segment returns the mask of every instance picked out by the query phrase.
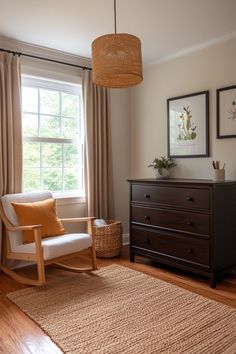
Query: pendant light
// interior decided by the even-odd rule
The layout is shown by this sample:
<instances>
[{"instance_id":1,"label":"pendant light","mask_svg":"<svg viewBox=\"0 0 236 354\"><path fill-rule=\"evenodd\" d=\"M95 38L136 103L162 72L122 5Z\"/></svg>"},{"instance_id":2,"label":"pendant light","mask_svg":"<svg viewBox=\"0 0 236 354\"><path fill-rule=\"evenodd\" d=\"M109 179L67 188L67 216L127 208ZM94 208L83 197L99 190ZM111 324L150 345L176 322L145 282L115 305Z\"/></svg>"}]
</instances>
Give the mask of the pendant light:
<instances>
[{"instance_id":1,"label":"pendant light","mask_svg":"<svg viewBox=\"0 0 236 354\"><path fill-rule=\"evenodd\" d=\"M125 88L137 85L143 80L142 69L141 41L136 36L125 33L117 33L116 22L116 0L114 0L114 21L115 33L103 35L95 39L92 44L92 71L93 81L96 85L109 88Z\"/></svg>"}]
</instances>

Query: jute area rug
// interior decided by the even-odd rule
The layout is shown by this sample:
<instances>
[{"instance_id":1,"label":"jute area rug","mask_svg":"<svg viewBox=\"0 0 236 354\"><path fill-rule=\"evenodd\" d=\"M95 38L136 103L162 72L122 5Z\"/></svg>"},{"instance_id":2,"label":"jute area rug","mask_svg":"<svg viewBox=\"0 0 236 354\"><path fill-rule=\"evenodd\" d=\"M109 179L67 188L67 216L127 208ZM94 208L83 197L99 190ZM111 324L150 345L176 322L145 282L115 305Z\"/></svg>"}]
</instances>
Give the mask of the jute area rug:
<instances>
[{"instance_id":1,"label":"jute area rug","mask_svg":"<svg viewBox=\"0 0 236 354\"><path fill-rule=\"evenodd\" d=\"M8 298L18 306L46 332L52 339L65 353L96 354L162 354L176 354L180 353L193 354L236 354L236 310L222 304L210 300L136 271L120 266L112 265L89 274L77 274L49 283L45 286L24 289L9 294Z\"/></svg>"}]
</instances>

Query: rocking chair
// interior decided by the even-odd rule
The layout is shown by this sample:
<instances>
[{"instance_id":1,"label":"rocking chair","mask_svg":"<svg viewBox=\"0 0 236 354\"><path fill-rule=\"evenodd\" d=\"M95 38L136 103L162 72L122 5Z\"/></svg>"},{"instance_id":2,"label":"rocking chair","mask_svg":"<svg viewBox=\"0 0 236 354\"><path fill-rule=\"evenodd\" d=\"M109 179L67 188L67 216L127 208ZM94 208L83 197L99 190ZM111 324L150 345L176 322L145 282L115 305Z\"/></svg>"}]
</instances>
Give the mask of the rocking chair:
<instances>
[{"instance_id":1,"label":"rocking chair","mask_svg":"<svg viewBox=\"0 0 236 354\"><path fill-rule=\"evenodd\" d=\"M62 223L87 222L87 233L69 233L61 235L42 238L42 225L20 225L12 203L32 203L46 200L52 198L51 192L33 192L27 193L9 194L2 197L0 204L0 215L6 227L6 231L3 236L3 248L1 266L2 271L16 280L24 284L31 285L41 285L45 284L45 266L49 264L55 264L65 269L77 272L93 271L97 269L95 247L93 237L93 217L72 218L60 219ZM36 262L37 265L38 279L31 279L25 276L20 275L12 269L8 267L7 260L14 260ZM72 267L63 263L66 260L76 256L85 249L90 249L91 259L91 267L85 268ZM23 242L23 232L28 230L33 230L33 242L27 243Z\"/></svg>"}]
</instances>

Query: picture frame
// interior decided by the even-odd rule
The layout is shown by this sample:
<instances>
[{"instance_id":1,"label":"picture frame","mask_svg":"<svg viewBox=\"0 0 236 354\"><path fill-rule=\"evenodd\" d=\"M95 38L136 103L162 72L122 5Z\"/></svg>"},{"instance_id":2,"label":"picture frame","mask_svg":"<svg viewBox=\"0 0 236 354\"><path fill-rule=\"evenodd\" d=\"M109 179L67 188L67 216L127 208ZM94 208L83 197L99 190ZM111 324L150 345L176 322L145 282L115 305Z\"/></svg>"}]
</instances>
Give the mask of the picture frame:
<instances>
[{"instance_id":1,"label":"picture frame","mask_svg":"<svg viewBox=\"0 0 236 354\"><path fill-rule=\"evenodd\" d=\"M176 158L209 157L209 91L202 91L194 93L167 99L167 115L168 149L168 157Z\"/></svg>"},{"instance_id":2,"label":"picture frame","mask_svg":"<svg viewBox=\"0 0 236 354\"><path fill-rule=\"evenodd\" d=\"M216 105L217 103L217 139L230 138L236 138L236 85L228 86L229 87L220 88L216 90L217 96Z\"/></svg>"}]
</instances>

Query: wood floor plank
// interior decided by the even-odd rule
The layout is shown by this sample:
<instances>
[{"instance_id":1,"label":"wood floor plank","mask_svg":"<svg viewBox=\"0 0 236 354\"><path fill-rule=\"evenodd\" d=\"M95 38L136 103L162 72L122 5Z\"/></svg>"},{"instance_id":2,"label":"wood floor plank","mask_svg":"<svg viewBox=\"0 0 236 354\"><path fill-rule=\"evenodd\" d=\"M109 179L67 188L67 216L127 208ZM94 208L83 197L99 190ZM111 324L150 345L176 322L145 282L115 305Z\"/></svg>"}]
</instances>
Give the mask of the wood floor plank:
<instances>
[{"instance_id":1,"label":"wood floor plank","mask_svg":"<svg viewBox=\"0 0 236 354\"><path fill-rule=\"evenodd\" d=\"M17 282L0 272L0 353L7 354L57 354L62 352L40 328L14 304L6 298L6 294L27 287ZM98 266L103 267L113 263L119 264L152 276L206 297L236 308L236 276L232 274L219 281L216 289L210 289L208 280L197 276L160 265L138 256L134 264L129 262L129 247L123 247L121 256L113 259L98 259ZM46 277L48 281L58 277L64 278L71 274L71 273L53 266L49 266L46 271ZM33 276L36 268L32 266L18 271L21 272L26 272L29 276ZM87 263L87 258L85 253L81 258L84 267ZM70 261L71 266L78 264L78 260L74 259Z\"/></svg>"}]
</instances>

